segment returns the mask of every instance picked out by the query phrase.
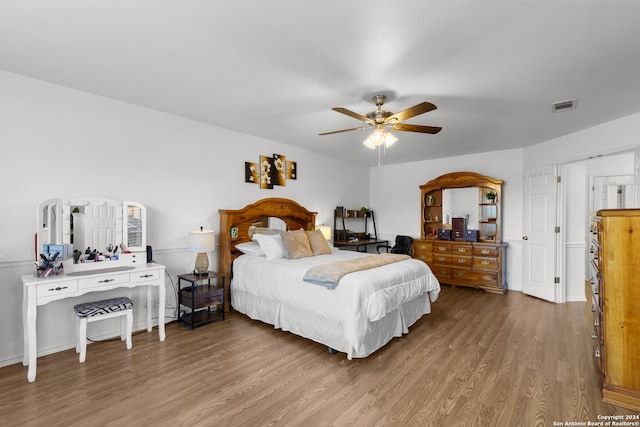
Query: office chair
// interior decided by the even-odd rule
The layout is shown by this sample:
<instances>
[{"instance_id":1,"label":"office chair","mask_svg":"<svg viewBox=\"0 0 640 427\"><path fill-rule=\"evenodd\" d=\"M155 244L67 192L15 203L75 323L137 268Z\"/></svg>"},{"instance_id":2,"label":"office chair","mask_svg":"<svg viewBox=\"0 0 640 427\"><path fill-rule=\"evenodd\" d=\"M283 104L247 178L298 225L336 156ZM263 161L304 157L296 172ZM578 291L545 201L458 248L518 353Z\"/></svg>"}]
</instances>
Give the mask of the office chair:
<instances>
[{"instance_id":1,"label":"office chair","mask_svg":"<svg viewBox=\"0 0 640 427\"><path fill-rule=\"evenodd\" d=\"M377 251L380 255L382 247L383 249L384 247L387 253L391 253L411 255L411 249L413 241L413 238L409 236L397 235L395 239L395 243L393 247L389 245L380 245L376 246Z\"/></svg>"}]
</instances>

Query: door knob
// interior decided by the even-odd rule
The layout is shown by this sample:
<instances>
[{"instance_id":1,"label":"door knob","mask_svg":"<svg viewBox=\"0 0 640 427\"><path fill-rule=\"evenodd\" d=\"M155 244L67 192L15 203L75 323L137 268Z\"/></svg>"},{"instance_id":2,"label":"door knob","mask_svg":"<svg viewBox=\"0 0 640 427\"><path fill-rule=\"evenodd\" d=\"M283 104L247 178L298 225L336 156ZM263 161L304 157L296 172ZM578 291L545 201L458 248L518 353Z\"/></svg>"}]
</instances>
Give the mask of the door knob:
<instances>
[{"instance_id":1,"label":"door knob","mask_svg":"<svg viewBox=\"0 0 640 427\"><path fill-rule=\"evenodd\" d=\"M523 236L523 238L522 236L523 240L528 240L528 236Z\"/></svg>"}]
</instances>

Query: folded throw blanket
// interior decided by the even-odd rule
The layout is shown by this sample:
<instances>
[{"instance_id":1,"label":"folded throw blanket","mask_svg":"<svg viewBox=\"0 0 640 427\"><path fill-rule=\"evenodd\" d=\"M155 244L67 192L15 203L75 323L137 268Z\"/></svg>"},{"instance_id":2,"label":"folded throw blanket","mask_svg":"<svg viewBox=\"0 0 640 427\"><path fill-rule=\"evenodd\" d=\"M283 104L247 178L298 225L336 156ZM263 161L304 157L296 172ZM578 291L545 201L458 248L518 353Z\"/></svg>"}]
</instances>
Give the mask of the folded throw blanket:
<instances>
[{"instance_id":1,"label":"folded throw blanket","mask_svg":"<svg viewBox=\"0 0 640 427\"><path fill-rule=\"evenodd\" d=\"M372 255L364 257L318 265L309 269L303 278L304 281L326 287L329 289L334 289L342 277L347 274L352 272L369 269L404 260L409 259L409 255L395 254L389 254Z\"/></svg>"}]
</instances>

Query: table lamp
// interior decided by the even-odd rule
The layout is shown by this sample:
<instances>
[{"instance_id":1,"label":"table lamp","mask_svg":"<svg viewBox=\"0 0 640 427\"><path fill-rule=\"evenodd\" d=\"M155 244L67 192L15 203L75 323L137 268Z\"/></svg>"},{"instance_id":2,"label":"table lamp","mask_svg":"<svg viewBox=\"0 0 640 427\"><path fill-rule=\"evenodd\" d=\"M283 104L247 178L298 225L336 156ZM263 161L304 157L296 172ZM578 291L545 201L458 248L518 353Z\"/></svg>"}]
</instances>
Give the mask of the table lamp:
<instances>
[{"instance_id":1,"label":"table lamp","mask_svg":"<svg viewBox=\"0 0 640 427\"><path fill-rule=\"evenodd\" d=\"M199 228L201 230L189 232L189 248L190 252L197 253L194 270L195 274L207 274L209 266L209 261L207 253L215 250L215 238L213 230L203 230L203 226Z\"/></svg>"},{"instance_id":2,"label":"table lamp","mask_svg":"<svg viewBox=\"0 0 640 427\"><path fill-rule=\"evenodd\" d=\"M324 237L327 241L330 241L332 237L332 231L330 226L327 226L323 224L316 227L316 228L320 230Z\"/></svg>"}]
</instances>

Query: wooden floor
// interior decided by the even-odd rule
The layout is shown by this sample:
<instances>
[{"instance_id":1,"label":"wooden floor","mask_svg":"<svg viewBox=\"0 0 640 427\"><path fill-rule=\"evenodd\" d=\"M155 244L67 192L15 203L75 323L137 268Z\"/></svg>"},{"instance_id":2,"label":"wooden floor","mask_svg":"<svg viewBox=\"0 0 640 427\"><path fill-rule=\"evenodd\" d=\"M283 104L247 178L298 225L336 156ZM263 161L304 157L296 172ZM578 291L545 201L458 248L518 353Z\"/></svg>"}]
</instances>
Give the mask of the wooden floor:
<instances>
[{"instance_id":1,"label":"wooden floor","mask_svg":"<svg viewBox=\"0 0 640 427\"><path fill-rule=\"evenodd\" d=\"M347 360L344 354L330 355L326 347L232 312L224 322L213 323L191 331L174 323L167 326L167 341L159 343L156 331L135 334L130 352L120 340L88 345L87 362L79 364L74 349L39 358L37 380L33 383L26 382L27 369L19 364L0 369L0 426L118 426L122 425L289 426L551 426L555 422L597 422L598 416L637 413L601 402L599 382L591 356L591 314L586 303L551 304L513 291L501 296L470 289L444 287L432 313L419 320L404 337L396 339L366 359Z\"/></svg>"}]
</instances>

